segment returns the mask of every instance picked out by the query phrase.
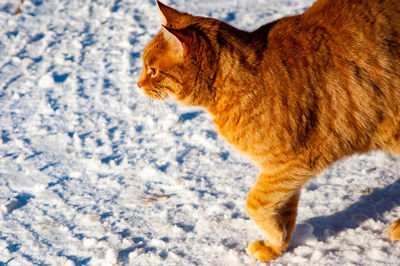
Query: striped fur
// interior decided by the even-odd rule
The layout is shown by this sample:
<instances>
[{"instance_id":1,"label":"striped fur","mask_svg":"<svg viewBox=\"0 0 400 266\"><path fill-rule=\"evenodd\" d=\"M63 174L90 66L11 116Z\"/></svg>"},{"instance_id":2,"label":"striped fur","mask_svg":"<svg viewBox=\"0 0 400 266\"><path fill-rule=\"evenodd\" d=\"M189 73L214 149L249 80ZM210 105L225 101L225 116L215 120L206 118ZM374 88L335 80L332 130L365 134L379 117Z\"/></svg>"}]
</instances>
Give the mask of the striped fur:
<instances>
[{"instance_id":1,"label":"striped fur","mask_svg":"<svg viewBox=\"0 0 400 266\"><path fill-rule=\"evenodd\" d=\"M163 20L163 29L149 44L143 54L144 68L138 82L148 96L159 100L171 95L182 104L200 106L211 113L217 130L226 140L253 160L258 166L261 173L256 183L248 195L246 203L248 214L265 233L265 239L251 244L248 252L259 260L267 261L280 255L288 245L294 228L300 191L304 184L332 163L346 156L377 149L400 154L400 6L397 0L319 0L302 15L289 17L267 24L252 32L241 31L221 21L181 13L158 2ZM398 221L392 224L388 233L394 239L399 239L400 226Z\"/></svg>"}]
</instances>

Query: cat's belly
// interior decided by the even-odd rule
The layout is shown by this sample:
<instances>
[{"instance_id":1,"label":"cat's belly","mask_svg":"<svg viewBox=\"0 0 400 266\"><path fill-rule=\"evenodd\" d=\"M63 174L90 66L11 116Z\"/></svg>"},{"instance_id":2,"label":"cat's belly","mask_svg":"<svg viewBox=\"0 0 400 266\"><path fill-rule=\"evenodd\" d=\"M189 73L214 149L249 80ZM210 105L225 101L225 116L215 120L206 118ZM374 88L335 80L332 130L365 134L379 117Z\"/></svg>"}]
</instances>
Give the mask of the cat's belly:
<instances>
[{"instance_id":1,"label":"cat's belly","mask_svg":"<svg viewBox=\"0 0 400 266\"><path fill-rule=\"evenodd\" d=\"M228 132L222 129L217 127L218 131L225 139L229 143L248 158L255 163L262 172L267 172L272 174L283 171L292 165L293 165L293 161L296 161L291 152L287 151L281 151L278 146L270 143L266 137L261 137L257 138L257 133L250 134L243 131L239 134L235 132L229 131Z\"/></svg>"}]
</instances>

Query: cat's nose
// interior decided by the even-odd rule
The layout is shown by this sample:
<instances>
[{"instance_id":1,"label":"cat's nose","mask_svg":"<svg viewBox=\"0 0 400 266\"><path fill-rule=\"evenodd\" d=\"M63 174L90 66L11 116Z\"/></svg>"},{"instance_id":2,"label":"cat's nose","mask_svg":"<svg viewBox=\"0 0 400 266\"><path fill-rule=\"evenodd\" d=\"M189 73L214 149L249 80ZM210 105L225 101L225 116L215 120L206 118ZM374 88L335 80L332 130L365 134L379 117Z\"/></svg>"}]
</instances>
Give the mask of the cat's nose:
<instances>
[{"instance_id":1,"label":"cat's nose","mask_svg":"<svg viewBox=\"0 0 400 266\"><path fill-rule=\"evenodd\" d=\"M144 86L145 82L145 79L143 71L142 73L139 77L137 83L138 87L141 88Z\"/></svg>"},{"instance_id":2,"label":"cat's nose","mask_svg":"<svg viewBox=\"0 0 400 266\"><path fill-rule=\"evenodd\" d=\"M141 78L139 78L137 84L139 88L142 88L145 84L145 80Z\"/></svg>"}]
</instances>

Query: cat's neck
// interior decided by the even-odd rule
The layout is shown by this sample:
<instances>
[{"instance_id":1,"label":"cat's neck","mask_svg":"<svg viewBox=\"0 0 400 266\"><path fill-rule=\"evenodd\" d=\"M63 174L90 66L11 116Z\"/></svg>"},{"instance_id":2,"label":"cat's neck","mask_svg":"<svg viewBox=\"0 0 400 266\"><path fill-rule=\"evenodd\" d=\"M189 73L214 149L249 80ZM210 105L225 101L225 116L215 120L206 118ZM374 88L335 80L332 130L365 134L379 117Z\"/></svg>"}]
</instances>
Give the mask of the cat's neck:
<instances>
[{"instance_id":1,"label":"cat's neck","mask_svg":"<svg viewBox=\"0 0 400 266\"><path fill-rule=\"evenodd\" d=\"M276 28L280 28L278 20L264 25L252 32L247 32L239 30L228 25L223 25L231 28L223 30L218 37L220 51L217 59L218 63L212 90L213 94L213 98L208 100L204 106L213 116L218 116L230 110L235 109L239 112L258 101L254 99L261 97L266 98L271 97L271 89L277 84L271 84L276 77L270 73L275 72L285 71L278 66L274 62L279 61L282 54L288 53L286 50L282 52L282 48L277 40L271 45L270 36L276 36ZM297 19L299 16L295 16L290 19ZM274 71L269 71L270 68L274 68Z\"/></svg>"},{"instance_id":2,"label":"cat's neck","mask_svg":"<svg viewBox=\"0 0 400 266\"><path fill-rule=\"evenodd\" d=\"M243 32L238 30L233 34L219 36L220 48L219 55L217 59L218 65L216 69L215 78L212 88L214 94L213 99L209 99L205 107L215 117L234 109L238 110L243 106L250 102L252 98L263 91L260 87L262 84L262 76L259 67L257 58L262 54L257 54L258 50L254 48L254 42L250 41L251 33Z\"/></svg>"}]
</instances>

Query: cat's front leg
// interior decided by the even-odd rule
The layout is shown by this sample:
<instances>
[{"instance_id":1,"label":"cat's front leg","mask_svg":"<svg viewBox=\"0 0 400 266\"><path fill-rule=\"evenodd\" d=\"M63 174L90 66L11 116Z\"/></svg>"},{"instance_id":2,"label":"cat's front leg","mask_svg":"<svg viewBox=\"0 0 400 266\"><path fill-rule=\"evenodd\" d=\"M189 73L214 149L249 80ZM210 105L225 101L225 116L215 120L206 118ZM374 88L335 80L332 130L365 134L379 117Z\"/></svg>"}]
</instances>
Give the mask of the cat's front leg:
<instances>
[{"instance_id":1,"label":"cat's front leg","mask_svg":"<svg viewBox=\"0 0 400 266\"><path fill-rule=\"evenodd\" d=\"M246 202L247 211L249 215L264 232L266 238L262 241L256 241L250 244L248 251L252 256L261 261L268 261L281 255L289 244L292 233L294 229L297 213L297 208L300 195L300 189L298 185L291 183L284 184L290 180L283 177L260 175L256 183L249 193Z\"/></svg>"}]
</instances>

